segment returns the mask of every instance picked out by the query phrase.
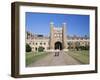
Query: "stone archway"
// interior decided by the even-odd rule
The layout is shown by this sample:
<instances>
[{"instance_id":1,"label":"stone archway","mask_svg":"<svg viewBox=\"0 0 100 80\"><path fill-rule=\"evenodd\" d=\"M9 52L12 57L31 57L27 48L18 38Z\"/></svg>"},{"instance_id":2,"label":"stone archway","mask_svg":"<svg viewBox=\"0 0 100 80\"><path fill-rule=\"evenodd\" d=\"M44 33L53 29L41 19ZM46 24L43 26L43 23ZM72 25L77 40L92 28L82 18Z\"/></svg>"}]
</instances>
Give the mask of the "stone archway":
<instances>
[{"instance_id":1,"label":"stone archway","mask_svg":"<svg viewBox=\"0 0 100 80\"><path fill-rule=\"evenodd\" d=\"M56 42L55 43L55 49L57 49L62 50L62 43L58 41Z\"/></svg>"}]
</instances>

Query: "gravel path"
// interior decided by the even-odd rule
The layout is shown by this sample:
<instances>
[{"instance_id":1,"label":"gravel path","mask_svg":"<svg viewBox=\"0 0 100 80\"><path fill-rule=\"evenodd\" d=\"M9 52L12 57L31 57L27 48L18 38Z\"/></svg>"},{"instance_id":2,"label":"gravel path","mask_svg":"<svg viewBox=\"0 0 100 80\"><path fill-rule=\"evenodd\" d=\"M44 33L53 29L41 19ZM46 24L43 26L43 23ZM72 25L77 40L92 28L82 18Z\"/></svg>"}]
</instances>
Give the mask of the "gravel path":
<instances>
[{"instance_id":1,"label":"gravel path","mask_svg":"<svg viewBox=\"0 0 100 80\"><path fill-rule=\"evenodd\" d=\"M45 57L40 60L37 61L29 65L28 67L34 67L39 66L37 67L42 66L55 66L68 65L73 65L82 64L70 56L67 54L69 53L59 52L59 56L55 56L55 53L51 52L53 53L50 53Z\"/></svg>"}]
</instances>

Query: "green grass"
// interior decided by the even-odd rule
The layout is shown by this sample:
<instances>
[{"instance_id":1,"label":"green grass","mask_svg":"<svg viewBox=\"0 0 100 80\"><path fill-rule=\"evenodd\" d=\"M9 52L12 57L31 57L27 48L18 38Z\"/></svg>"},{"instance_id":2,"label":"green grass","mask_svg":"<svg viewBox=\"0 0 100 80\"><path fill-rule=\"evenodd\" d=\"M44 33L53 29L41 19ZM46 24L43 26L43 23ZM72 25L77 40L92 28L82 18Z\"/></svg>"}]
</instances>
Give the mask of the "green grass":
<instances>
[{"instance_id":1,"label":"green grass","mask_svg":"<svg viewBox=\"0 0 100 80\"><path fill-rule=\"evenodd\" d=\"M47 55L49 53L43 52L27 52L26 55L26 66L30 65L30 64L35 62L36 61L41 59Z\"/></svg>"},{"instance_id":2,"label":"green grass","mask_svg":"<svg viewBox=\"0 0 100 80\"><path fill-rule=\"evenodd\" d=\"M84 50L80 51L69 51L69 53L67 53L75 59L79 61L80 63L85 64L89 64L89 51L87 50Z\"/></svg>"}]
</instances>

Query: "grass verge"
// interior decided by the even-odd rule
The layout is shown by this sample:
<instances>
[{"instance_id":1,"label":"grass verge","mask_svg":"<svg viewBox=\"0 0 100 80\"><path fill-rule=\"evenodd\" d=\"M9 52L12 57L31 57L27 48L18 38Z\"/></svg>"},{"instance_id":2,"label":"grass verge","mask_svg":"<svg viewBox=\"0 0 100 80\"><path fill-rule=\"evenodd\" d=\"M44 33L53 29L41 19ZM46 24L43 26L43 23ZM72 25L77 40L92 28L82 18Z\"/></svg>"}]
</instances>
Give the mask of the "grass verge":
<instances>
[{"instance_id":1,"label":"grass verge","mask_svg":"<svg viewBox=\"0 0 100 80\"><path fill-rule=\"evenodd\" d=\"M30 65L30 64L35 62L36 61L41 59L45 57L48 53L44 52L29 52L27 53L26 54L26 66Z\"/></svg>"},{"instance_id":2,"label":"grass verge","mask_svg":"<svg viewBox=\"0 0 100 80\"><path fill-rule=\"evenodd\" d=\"M85 64L89 64L89 51L85 50L81 51L69 51L69 53L67 53L75 59L79 61L80 63Z\"/></svg>"}]
</instances>

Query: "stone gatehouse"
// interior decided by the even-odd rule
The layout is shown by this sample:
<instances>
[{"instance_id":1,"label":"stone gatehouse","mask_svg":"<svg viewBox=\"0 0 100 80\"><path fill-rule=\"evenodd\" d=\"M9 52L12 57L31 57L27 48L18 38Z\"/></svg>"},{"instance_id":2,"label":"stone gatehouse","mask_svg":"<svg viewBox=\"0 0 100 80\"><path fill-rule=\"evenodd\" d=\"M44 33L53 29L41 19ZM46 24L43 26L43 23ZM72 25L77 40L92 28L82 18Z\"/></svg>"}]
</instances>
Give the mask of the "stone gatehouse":
<instances>
[{"instance_id":1,"label":"stone gatehouse","mask_svg":"<svg viewBox=\"0 0 100 80\"><path fill-rule=\"evenodd\" d=\"M44 51L52 50L56 50L56 49L68 51L69 47L74 48L75 48L76 45L87 46L88 45L89 47L89 36L88 38L85 34L84 38L83 36L77 36L75 35L71 36L67 35L67 31L66 27L67 29L66 23L62 23L62 26L60 27L54 26L54 24L52 21L50 24L50 32L49 36L45 36L41 34L33 34L32 32L28 32L27 30L26 35L26 43L30 45L32 49L32 51L38 51L39 46L40 47L43 47L44 49Z\"/></svg>"}]
</instances>

